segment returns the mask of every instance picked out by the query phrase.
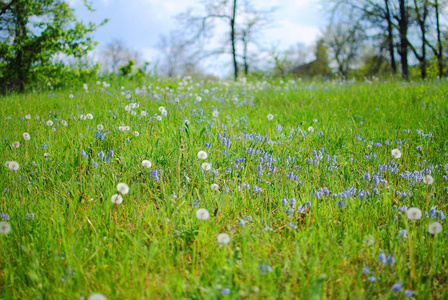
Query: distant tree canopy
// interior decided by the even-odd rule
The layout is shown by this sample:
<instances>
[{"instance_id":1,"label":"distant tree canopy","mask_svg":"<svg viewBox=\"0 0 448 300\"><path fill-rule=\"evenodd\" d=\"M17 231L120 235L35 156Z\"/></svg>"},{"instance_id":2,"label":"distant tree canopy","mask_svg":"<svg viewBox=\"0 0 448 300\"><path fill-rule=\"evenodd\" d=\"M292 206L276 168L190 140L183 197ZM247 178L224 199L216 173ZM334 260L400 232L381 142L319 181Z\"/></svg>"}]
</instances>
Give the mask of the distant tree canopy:
<instances>
[{"instance_id":1,"label":"distant tree canopy","mask_svg":"<svg viewBox=\"0 0 448 300\"><path fill-rule=\"evenodd\" d=\"M77 57L81 57L94 48L95 42L87 35L96 29L97 25L93 23L86 25L76 20L73 10L66 1L58 0L0 0L0 75L1 79L0 86L1 91L17 90L24 91L26 85L36 77L38 72L44 72L52 67L52 59L55 55L60 54ZM86 6L90 9L90 5L84 1Z\"/></svg>"}]
</instances>

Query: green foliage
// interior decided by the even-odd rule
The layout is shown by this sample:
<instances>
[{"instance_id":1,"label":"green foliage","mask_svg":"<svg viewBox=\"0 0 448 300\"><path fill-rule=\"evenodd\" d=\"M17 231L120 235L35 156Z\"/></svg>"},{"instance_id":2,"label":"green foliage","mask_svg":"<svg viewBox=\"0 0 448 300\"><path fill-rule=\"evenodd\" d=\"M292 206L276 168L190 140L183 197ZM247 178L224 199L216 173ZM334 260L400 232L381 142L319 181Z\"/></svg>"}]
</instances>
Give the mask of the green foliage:
<instances>
[{"instance_id":1,"label":"green foliage","mask_svg":"<svg viewBox=\"0 0 448 300\"><path fill-rule=\"evenodd\" d=\"M55 55L63 55L75 57L81 57L94 47L95 43L88 34L96 29L97 25L92 23L86 24L76 20L73 10L66 1L56 0L12 0L7 2L3 1L0 7L1 16L0 21L0 32L8 38L0 39L0 57L2 57L0 65L0 73L4 79L0 83L0 91L4 92L14 90L24 91L26 85L37 80L43 74L56 74L55 69L60 69L61 65L55 65L51 62Z\"/></svg>"},{"instance_id":2,"label":"green foliage","mask_svg":"<svg viewBox=\"0 0 448 300\"><path fill-rule=\"evenodd\" d=\"M120 74L123 76L127 76L131 74L133 70L133 66L137 63L136 62L135 60L129 60L125 66L123 66L119 67Z\"/></svg>"}]
</instances>

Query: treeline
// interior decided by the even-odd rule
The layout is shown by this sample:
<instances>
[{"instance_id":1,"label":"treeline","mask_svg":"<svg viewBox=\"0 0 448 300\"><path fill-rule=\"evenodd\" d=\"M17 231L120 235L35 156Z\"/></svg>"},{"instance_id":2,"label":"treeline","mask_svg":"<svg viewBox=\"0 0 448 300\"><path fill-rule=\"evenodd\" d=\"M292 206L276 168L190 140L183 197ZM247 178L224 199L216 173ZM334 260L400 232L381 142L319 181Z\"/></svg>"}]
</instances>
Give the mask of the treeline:
<instances>
[{"instance_id":1,"label":"treeline","mask_svg":"<svg viewBox=\"0 0 448 300\"><path fill-rule=\"evenodd\" d=\"M405 79L443 77L447 75L448 33L444 14L448 0L326 0L328 26L322 29L320 36L312 46L297 44L286 49L280 45L264 39L264 32L281 17L276 7L260 8L254 0L203 0L176 17L179 29L161 37L157 45L160 55L151 62L144 61L141 54L128 48L120 40L115 40L97 50L97 58L91 54L96 45L92 35L96 28L105 24L107 19L100 24L86 24L76 19L73 9L64 0L0 0L0 92L5 93L12 91L24 91L26 87L38 83L51 81L53 86L78 79L84 81L100 76L130 76L140 78L147 76L164 76L169 77L189 75L199 77L209 76L204 66L207 61L229 60L233 77L298 77L323 79L382 76L399 76ZM90 2L84 0L85 6L92 10Z\"/></svg>"}]
</instances>

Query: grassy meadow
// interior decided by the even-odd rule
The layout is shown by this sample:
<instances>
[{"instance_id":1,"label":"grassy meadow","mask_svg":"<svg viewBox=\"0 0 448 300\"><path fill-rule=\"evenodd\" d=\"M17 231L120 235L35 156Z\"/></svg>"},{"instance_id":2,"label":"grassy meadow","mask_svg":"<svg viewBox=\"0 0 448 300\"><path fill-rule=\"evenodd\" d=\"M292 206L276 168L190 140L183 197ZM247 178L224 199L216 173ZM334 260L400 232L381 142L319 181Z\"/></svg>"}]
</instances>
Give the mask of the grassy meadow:
<instances>
[{"instance_id":1,"label":"grassy meadow","mask_svg":"<svg viewBox=\"0 0 448 300\"><path fill-rule=\"evenodd\" d=\"M404 83L391 81L349 83L285 81L196 82L187 78L174 81L120 82L93 82L69 89L2 97L0 136L0 299L350 299L448 299L448 232L445 216L448 212L448 144L448 85L446 81Z\"/></svg>"}]
</instances>

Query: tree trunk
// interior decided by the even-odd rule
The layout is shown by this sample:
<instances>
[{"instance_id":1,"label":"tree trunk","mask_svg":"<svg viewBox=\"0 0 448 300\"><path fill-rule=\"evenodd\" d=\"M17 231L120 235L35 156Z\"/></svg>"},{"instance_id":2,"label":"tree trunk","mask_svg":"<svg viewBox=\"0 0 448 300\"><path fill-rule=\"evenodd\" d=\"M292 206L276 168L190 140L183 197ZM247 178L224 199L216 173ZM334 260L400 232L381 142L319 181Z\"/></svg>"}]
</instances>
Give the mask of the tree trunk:
<instances>
[{"instance_id":1,"label":"tree trunk","mask_svg":"<svg viewBox=\"0 0 448 300\"><path fill-rule=\"evenodd\" d=\"M244 70L245 76L247 76L249 71L249 67L247 57L247 42L245 38L243 38L244 50L243 54Z\"/></svg>"},{"instance_id":2,"label":"tree trunk","mask_svg":"<svg viewBox=\"0 0 448 300\"><path fill-rule=\"evenodd\" d=\"M231 31L230 33L232 48L233 63L234 69L234 80L236 81L238 77L238 66L236 58L236 53L235 34L235 22L236 14L237 0L233 0L233 7L232 16L230 20Z\"/></svg>"},{"instance_id":3,"label":"tree trunk","mask_svg":"<svg viewBox=\"0 0 448 300\"><path fill-rule=\"evenodd\" d=\"M399 4L400 16L398 24L399 33L400 37L399 54L401 59L402 73L403 78L407 80L409 79L408 53L408 43L407 34L409 23L408 14L406 4L406 0L399 0Z\"/></svg>"},{"instance_id":4,"label":"tree trunk","mask_svg":"<svg viewBox=\"0 0 448 300\"><path fill-rule=\"evenodd\" d=\"M443 54L442 47L441 34L439 18L439 7L438 0L435 0L435 5L434 3L435 8L436 18L437 41L437 47L438 51L437 56L439 76L439 78L443 78L443 70L444 66L443 61Z\"/></svg>"},{"instance_id":5,"label":"tree trunk","mask_svg":"<svg viewBox=\"0 0 448 300\"><path fill-rule=\"evenodd\" d=\"M394 52L393 35L393 26L391 18L389 4L389 0L385 0L386 13L387 29L387 39L388 49L391 63L392 73L395 75L397 73L397 69Z\"/></svg>"}]
</instances>

